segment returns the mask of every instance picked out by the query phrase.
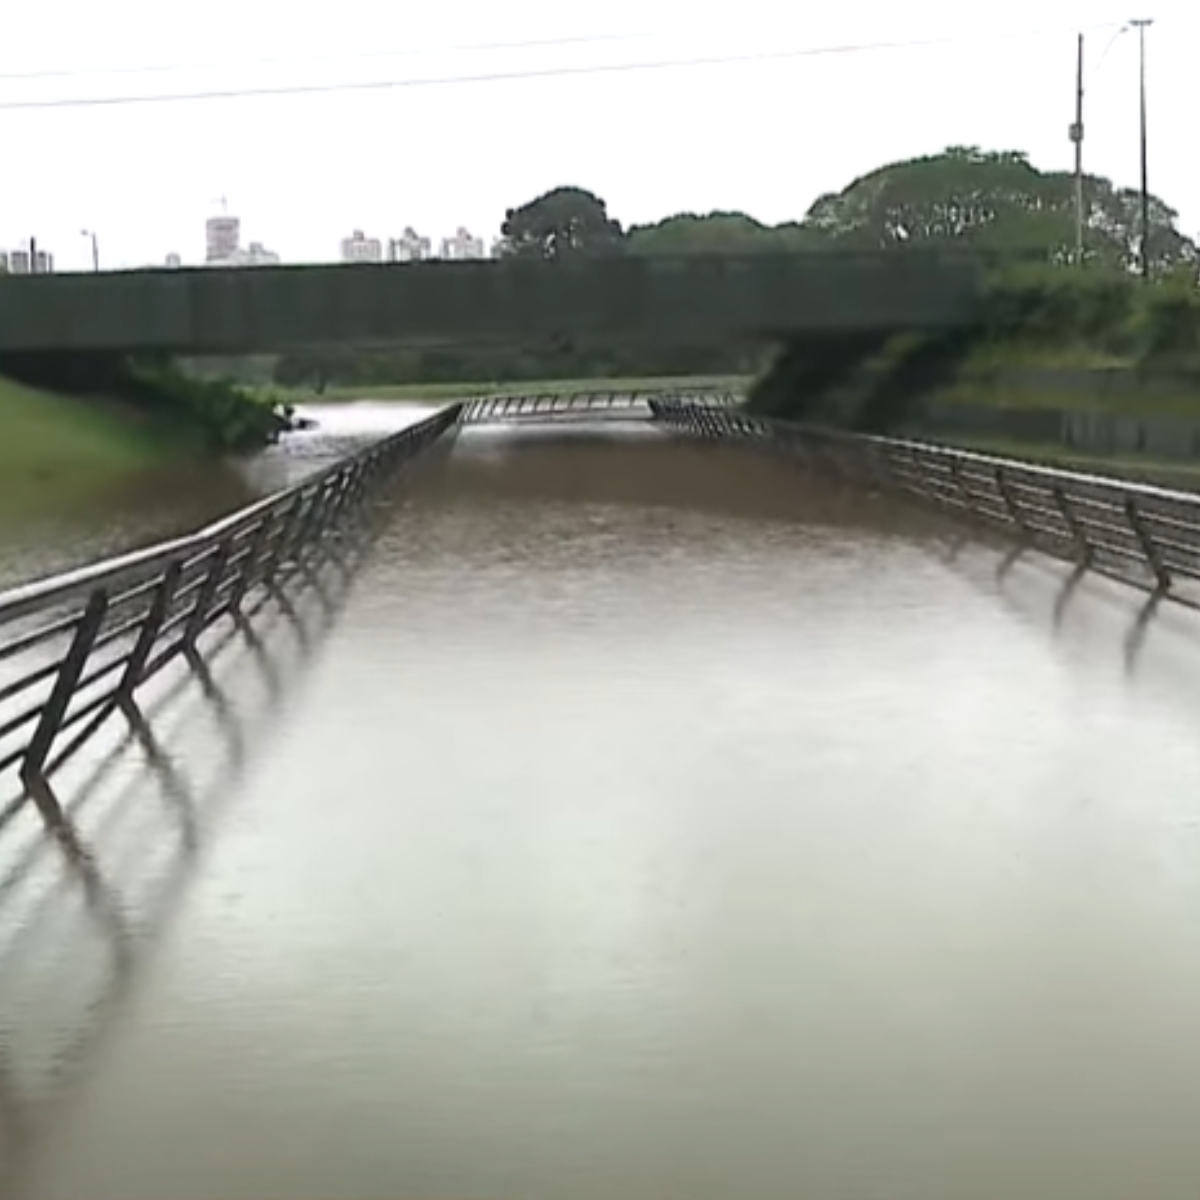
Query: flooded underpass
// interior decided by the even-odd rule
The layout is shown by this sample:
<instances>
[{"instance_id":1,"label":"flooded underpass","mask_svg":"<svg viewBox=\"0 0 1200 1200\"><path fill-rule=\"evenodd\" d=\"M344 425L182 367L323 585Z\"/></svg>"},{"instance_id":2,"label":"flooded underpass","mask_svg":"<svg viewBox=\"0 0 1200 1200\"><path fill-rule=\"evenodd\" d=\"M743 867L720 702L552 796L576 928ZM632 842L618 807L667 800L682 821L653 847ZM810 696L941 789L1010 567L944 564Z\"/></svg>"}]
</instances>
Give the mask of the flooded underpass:
<instances>
[{"instance_id":1,"label":"flooded underpass","mask_svg":"<svg viewBox=\"0 0 1200 1200\"><path fill-rule=\"evenodd\" d=\"M18 1200L259 1200L263 1197L843 1198L847 1200L1188 1197L1200 1186L1200 667L1195 616L1163 606L1143 621L1142 596L1037 557L1015 561L887 498L841 489L752 450L700 448L645 430L471 432L405 477L353 579L268 620L252 646L232 636L205 685L165 680L140 729L63 780L75 849L47 839L30 811L0 831L0 1180Z\"/></svg>"}]
</instances>

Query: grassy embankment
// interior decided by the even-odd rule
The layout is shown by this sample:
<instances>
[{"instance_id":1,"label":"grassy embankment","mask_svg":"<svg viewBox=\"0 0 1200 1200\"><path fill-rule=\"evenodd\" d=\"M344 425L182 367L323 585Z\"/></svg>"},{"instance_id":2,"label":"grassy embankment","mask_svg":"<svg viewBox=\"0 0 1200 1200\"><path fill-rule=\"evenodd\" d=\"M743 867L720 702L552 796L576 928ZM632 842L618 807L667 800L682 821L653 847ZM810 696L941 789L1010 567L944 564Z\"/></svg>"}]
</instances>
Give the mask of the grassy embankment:
<instances>
[{"instance_id":1,"label":"grassy embankment","mask_svg":"<svg viewBox=\"0 0 1200 1200\"><path fill-rule=\"evenodd\" d=\"M937 389L932 398L947 403L1009 409L1046 409L1131 415L1200 416L1200 380L1181 375L1155 376L1153 361L1134 354L1119 355L1086 347L1041 347L1018 342L1007 345L986 343L972 349L960 363L952 379ZM1112 386L1077 387L1054 386L1055 372L1065 376L1088 373L1107 378ZM1021 372L1036 373L1045 383L1016 382L1012 376Z\"/></svg>"},{"instance_id":2,"label":"grassy embankment","mask_svg":"<svg viewBox=\"0 0 1200 1200\"><path fill-rule=\"evenodd\" d=\"M1022 441L1009 438L959 438L952 439L954 445L984 454L1000 456L1088 473L1118 476L1163 487L1194 491L1200 489L1200 462L1175 459L1165 459L1143 454L1135 455L1080 452L1061 445Z\"/></svg>"},{"instance_id":3,"label":"grassy embankment","mask_svg":"<svg viewBox=\"0 0 1200 1200\"><path fill-rule=\"evenodd\" d=\"M260 403L245 392L223 384L191 380L169 370L124 375L99 394L85 394L81 388L37 386L0 375L0 515L10 518L65 511L101 498L154 470L222 453L253 450L268 443L286 426L286 418L272 396Z\"/></svg>"},{"instance_id":4,"label":"grassy embankment","mask_svg":"<svg viewBox=\"0 0 1200 1200\"><path fill-rule=\"evenodd\" d=\"M184 448L178 434L163 423L129 407L95 400L72 398L29 387L0 377L0 511L10 515L54 505L78 503L162 462Z\"/></svg>"},{"instance_id":5,"label":"grassy embankment","mask_svg":"<svg viewBox=\"0 0 1200 1200\"><path fill-rule=\"evenodd\" d=\"M332 386L320 395L310 390L283 390L287 400L297 403L331 403L370 400L422 403L441 403L481 396L536 394L540 393L577 394L599 392L661 391L703 389L742 390L752 381L749 376L722 376L565 379L500 383L439 383L390 385Z\"/></svg>"}]
</instances>

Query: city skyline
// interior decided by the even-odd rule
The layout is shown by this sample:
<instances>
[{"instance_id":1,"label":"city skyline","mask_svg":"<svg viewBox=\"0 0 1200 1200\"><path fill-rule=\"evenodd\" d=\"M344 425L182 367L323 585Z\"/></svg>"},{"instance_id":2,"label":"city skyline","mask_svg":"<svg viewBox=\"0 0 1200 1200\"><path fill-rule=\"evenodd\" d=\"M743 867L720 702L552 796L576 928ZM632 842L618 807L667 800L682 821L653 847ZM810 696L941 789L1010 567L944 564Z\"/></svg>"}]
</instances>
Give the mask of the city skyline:
<instances>
[{"instance_id":1,"label":"city skyline","mask_svg":"<svg viewBox=\"0 0 1200 1200\"><path fill-rule=\"evenodd\" d=\"M171 251L196 261L197 235L222 189L235 198L240 218L285 261L336 261L338 241L356 226L395 239L405 224L440 239L461 224L491 242L506 211L557 185L579 185L600 194L623 225L648 223L683 211L741 210L768 224L801 218L816 198L883 164L961 144L1026 151L1041 169L1070 170L1076 27L1088 29L1085 170L1133 187L1138 181L1137 38L1112 38L1119 23L1139 15L1156 19L1149 36L1150 189L1179 211L1182 232L1200 235L1200 180L1187 149L1198 84L1191 62L1200 16L1185 0L1153 0L1137 11L1108 0L1015 0L1002 18L973 17L943 0L915 0L901 12L862 0L811 13L780 11L763 0L746 0L733 22L679 26L677 9L658 0L616 0L600 17L563 11L544 0L516 0L501 15L478 0L453 0L429 13L400 15L379 0L346 0L335 16L318 12L287 18L268 0L212 0L184 52L150 0L114 0L102 15L76 0L49 0L21 10L0 51L0 108L5 107L6 162L21 163L0 201L0 245L10 246L32 234L53 250L60 270L90 270L91 249L79 230L96 231L103 264L116 267L161 262ZM356 90L170 103L108 104L123 98L294 87ZM624 68L722 58L679 69ZM39 110L20 105L77 102L80 106Z\"/></svg>"},{"instance_id":2,"label":"city skyline","mask_svg":"<svg viewBox=\"0 0 1200 1200\"><path fill-rule=\"evenodd\" d=\"M498 239L489 244L460 224L453 235L439 238L420 235L412 226L406 226L399 237L382 238L370 236L357 229L339 241L338 251L321 258L289 261L297 263L390 263L439 259L456 260L489 258L495 256ZM90 240L96 237L94 258L88 268L72 267L67 270L96 270L151 269L162 266L176 269L193 266L224 267L249 267L279 265L287 260L260 241L241 242L241 218L228 211L227 201L222 201L222 212L205 219L204 252L198 259L173 249L151 262L132 264L105 264L100 257L98 235L86 230L81 233ZM21 274L30 273L31 252L29 244L17 244L7 249L0 249L0 268ZM35 236L31 240L36 246L37 274L56 271L53 249Z\"/></svg>"}]
</instances>

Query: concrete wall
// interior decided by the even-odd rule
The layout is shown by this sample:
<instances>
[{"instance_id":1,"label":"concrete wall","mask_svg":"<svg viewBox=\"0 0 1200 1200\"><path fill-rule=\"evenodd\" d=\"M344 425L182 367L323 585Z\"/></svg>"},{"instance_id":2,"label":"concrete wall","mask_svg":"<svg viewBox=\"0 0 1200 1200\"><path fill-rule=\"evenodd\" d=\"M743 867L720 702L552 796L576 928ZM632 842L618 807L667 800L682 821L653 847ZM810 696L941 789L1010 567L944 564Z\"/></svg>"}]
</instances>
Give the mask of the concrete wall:
<instances>
[{"instance_id":1,"label":"concrete wall","mask_svg":"<svg viewBox=\"0 0 1200 1200\"><path fill-rule=\"evenodd\" d=\"M162 351L185 354L245 353L338 343L428 344L498 340L534 341L556 336L599 340L745 338L775 340L795 331L815 333L955 327L973 323L978 315L980 275L975 263L916 253L629 257L551 262L516 260L353 266L172 270L83 275L0 277L0 351Z\"/></svg>"},{"instance_id":2,"label":"concrete wall","mask_svg":"<svg viewBox=\"0 0 1200 1200\"><path fill-rule=\"evenodd\" d=\"M1140 454L1163 459L1200 459L1200 417L1164 415L1132 416L1098 413L1063 412L1062 417L1062 441L1065 446L1077 449L1123 456Z\"/></svg>"},{"instance_id":3,"label":"concrete wall","mask_svg":"<svg viewBox=\"0 0 1200 1200\"><path fill-rule=\"evenodd\" d=\"M1058 445L1068 450L1125 457L1139 455L1168 460L1200 460L1200 416L1192 417L1154 414L1130 415L1053 408L1009 408L935 401L924 404L922 417L913 425L912 433L948 439L996 438L1039 445Z\"/></svg>"}]
</instances>

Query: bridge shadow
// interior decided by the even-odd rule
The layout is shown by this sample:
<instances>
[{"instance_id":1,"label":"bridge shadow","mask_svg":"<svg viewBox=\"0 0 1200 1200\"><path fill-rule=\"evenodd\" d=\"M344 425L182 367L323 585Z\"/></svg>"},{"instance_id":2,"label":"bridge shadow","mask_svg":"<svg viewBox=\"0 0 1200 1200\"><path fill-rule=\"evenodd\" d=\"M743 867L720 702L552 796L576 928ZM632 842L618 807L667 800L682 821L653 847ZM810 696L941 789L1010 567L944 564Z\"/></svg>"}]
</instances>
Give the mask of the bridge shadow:
<instances>
[{"instance_id":1,"label":"bridge shadow","mask_svg":"<svg viewBox=\"0 0 1200 1200\"><path fill-rule=\"evenodd\" d=\"M195 877L255 751L278 722L289 690L307 670L342 609L363 558L379 529L371 520L355 535L322 549L320 560L309 562L305 586L288 595L265 596L255 607L254 619L231 622L209 634L202 655L183 662L118 719L102 748L63 766L50 782L31 785L3 808L10 814L0 833L0 1198L16 1198L45 1132L60 1121Z\"/></svg>"}]
</instances>

